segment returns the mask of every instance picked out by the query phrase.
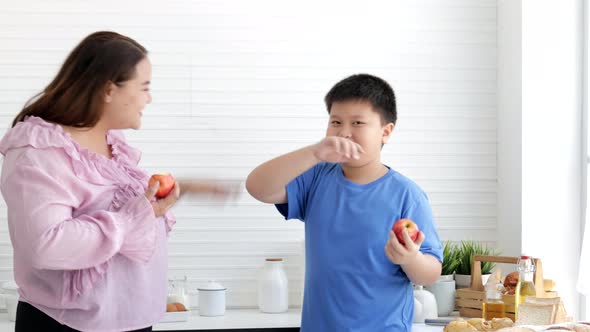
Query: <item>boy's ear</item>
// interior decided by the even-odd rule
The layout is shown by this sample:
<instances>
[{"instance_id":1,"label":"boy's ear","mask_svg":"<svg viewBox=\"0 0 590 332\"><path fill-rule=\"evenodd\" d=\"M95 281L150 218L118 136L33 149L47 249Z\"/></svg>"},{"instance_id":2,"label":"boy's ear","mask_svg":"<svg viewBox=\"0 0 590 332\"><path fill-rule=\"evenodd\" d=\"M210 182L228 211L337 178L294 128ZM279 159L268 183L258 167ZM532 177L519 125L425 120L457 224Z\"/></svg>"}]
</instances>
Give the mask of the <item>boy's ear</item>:
<instances>
[{"instance_id":1,"label":"boy's ear","mask_svg":"<svg viewBox=\"0 0 590 332\"><path fill-rule=\"evenodd\" d=\"M104 97L104 101L105 103L109 103L112 102L113 98L113 95L117 87L113 82L109 81L106 85L105 88Z\"/></svg>"},{"instance_id":2,"label":"boy's ear","mask_svg":"<svg viewBox=\"0 0 590 332\"><path fill-rule=\"evenodd\" d=\"M387 143L395 127L395 124L390 122L391 123L386 124L382 129L383 131L382 140L382 144L383 144Z\"/></svg>"}]
</instances>

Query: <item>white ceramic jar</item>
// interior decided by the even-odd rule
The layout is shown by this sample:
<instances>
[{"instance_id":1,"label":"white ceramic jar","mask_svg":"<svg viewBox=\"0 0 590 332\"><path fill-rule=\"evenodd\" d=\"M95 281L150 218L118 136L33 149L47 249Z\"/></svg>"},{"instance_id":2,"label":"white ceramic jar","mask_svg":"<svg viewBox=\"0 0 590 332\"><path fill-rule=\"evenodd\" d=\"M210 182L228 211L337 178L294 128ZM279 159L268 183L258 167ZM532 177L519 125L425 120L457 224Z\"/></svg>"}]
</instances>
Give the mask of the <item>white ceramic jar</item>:
<instances>
[{"instance_id":1,"label":"white ceramic jar","mask_svg":"<svg viewBox=\"0 0 590 332\"><path fill-rule=\"evenodd\" d=\"M418 321L415 316L414 321L416 323L424 323L424 319L431 319L438 318L437 307L437 303L434 295L430 292L424 289L422 285L417 285L414 290L414 298L420 303L422 307L422 311Z\"/></svg>"},{"instance_id":2,"label":"white ceramic jar","mask_svg":"<svg viewBox=\"0 0 590 332\"><path fill-rule=\"evenodd\" d=\"M13 281L8 281L1 284L1 292L0 296L5 302L8 315L8 319L11 321L16 321L16 313L19 299L18 288L17 284Z\"/></svg>"},{"instance_id":3,"label":"white ceramic jar","mask_svg":"<svg viewBox=\"0 0 590 332\"><path fill-rule=\"evenodd\" d=\"M225 312L226 302L226 288L219 284L214 281L209 281L205 286L198 288L199 294L198 300L199 304L199 316L223 316Z\"/></svg>"},{"instance_id":4,"label":"white ceramic jar","mask_svg":"<svg viewBox=\"0 0 590 332\"><path fill-rule=\"evenodd\" d=\"M424 323L425 321L425 317L424 319L423 312L422 303L420 302L414 297L414 315L413 322L416 323Z\"/></svg>"},{"instance_id":5,"label":"white ceramic jar","mask_svg":"<svg viewBox=\"0 0 590 332\"><path fill-rule=\"evenodd\" d=\"M258 305L261 312L270 313L277 313L286 312L288 309L288 279L283 267L283 258L267 258L265 262L264 267L260 270L258 278Z\"/></svg>"}]
</instances>

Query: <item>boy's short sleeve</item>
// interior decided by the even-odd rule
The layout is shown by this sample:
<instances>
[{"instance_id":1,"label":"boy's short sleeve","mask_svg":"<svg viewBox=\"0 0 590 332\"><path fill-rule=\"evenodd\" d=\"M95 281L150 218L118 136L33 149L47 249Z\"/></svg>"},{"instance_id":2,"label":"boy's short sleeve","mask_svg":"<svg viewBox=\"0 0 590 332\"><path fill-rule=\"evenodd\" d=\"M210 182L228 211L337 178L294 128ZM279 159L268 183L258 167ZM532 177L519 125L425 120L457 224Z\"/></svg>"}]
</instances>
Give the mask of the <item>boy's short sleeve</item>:
<instances>
[{"instance_id":1,"label":"boy's short sleeve","mask_svg":"<svg viewBox=\"0 0 590 332\"><path fill-rule=\"evenodd\" d=\"M435 225L430 204L426 194L422 193L416 201L406 209L403 212L403 218L407 218L413 220L417 224L419 228L425 235L425 239L420 248L420 251L424 254L429 254L437 258L442 263L442 246Z\"/></svg>"},{"instance_id":2,"label":"boy's short sleeve","mask_svg":"<svg viewBox=\"0 0 590 332\"><path fill-rule=\"evenodd\" d=\"M286 220L293 219L298 219L302 221L305 221L309 193L311 189L322 164L318 164L297 177L287 184L286 188L287 198L287 203L279 204L275 205L278 211L284 216Z\"/></svg>"}]
</instances>

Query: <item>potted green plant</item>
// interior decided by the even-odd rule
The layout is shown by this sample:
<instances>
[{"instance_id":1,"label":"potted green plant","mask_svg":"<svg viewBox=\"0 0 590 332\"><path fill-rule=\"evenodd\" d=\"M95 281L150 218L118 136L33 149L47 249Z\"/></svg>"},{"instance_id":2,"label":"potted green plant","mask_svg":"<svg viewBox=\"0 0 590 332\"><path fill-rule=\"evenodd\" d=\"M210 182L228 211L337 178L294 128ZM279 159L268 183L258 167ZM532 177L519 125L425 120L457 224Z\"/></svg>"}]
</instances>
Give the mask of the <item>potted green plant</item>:
<instances>
[{"instance_id":1,"label":"potted green plant","mask_svg":"<svg viewBox=\"0 0 590 332\"><path fill-rule=\"evenodd\" d=\"M460 262L460 258L458 249L456 244L450 241L445 241L443 248L443 258L441 274L441 280L454 280L454 274Z\"/></svg>"},{"instance_id":2,"label":"potted green plant","mask_svg":"<svg viewBox=\"0 0 590 332\"><path fill-rule=\"evenodd\" d=\"M455 271L455 280L458 288L465 288L470 286L471 282L471 268L474 255L499 255L499 251L475 241L462 241L457 247L458 253L457 253L459 262ZM484 285L492 270L495 266L495 263L491 262L481 262L482 282Z\"/></svg>"}]
</instances>

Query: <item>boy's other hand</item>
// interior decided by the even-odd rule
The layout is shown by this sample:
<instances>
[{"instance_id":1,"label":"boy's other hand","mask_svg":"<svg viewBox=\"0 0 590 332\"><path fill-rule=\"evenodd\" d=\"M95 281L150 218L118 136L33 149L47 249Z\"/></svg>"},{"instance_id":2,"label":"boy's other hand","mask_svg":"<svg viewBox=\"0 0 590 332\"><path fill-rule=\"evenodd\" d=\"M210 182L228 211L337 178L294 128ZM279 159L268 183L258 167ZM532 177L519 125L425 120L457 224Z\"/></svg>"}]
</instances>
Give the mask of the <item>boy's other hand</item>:
<instances>
[{"instance_id":1,"label":"boy's other hand","mask_svg":"<svg viewBox=\"0 0 590 332\"><path fill-rule=\"evenodd\" d=\"M397 238L397 237L393 231L390 231L390 236L385 246L385 252L390 261L394 263L394 264L403 265L407 264L413 261L418 255L419 249L425 238L424 232L419 232L419 234L415 241L412 241L409 235L405 229L402 232L405 241L405 245L400 243Z\"/></svg>"},{"instance_id":2,"label":"boy's other hand","mask_svg":"<svg viewBox=\"0 0 590 332\"><path fill-rule=\"evenodd\" d=\"M314 156L319 160L332 163L336 163L359 159L361 154L365 152L360 145L346 138L335 136L328 136L314 146Z\"/></svg>"}]
</instances>

